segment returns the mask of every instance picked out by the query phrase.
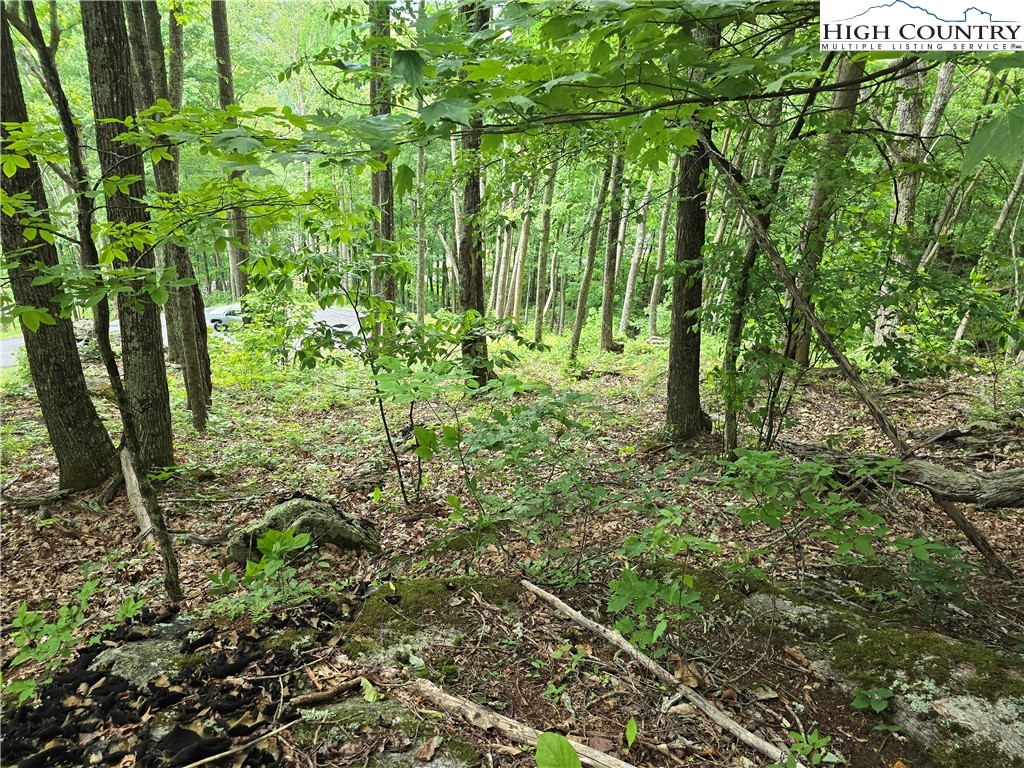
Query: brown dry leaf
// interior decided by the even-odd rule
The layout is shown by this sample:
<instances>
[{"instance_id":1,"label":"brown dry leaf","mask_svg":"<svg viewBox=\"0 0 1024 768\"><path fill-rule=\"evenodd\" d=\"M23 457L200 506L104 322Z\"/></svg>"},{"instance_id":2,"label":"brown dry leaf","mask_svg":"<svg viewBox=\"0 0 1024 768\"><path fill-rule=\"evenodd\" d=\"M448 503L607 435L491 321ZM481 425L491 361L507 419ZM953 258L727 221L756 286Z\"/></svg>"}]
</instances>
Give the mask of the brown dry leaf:
<instances>
[{"instance_id":1,"label":"brown dry leaf","mask_svg":"<svg viewBox=\"0 0 1024 768\"><path fill-rule=\"evenodd\" d=\"M901 760L897 760L890 768L907 768L906 764Z\"/></svg>"},{"instance_id":2,"label":"brown dry leaf","mask_svg":"<svg viewBox=\"0 0 1024 768\"><path fill-rule=\"evenodd\" d=\"M603 736L593 736L587 739L587 744L592 748L601 752L607 753L611 753L615 750L616 746L614 742L608 738Z\"/></svg>"},{"instance_id":3,"label":"brown dry leaf","mask_svg":"<svg viewBox=\"0 0 1024 768\"><path fill-rule=\"evenodd\" d=\"M691 704L684 702L673 706L668 711L668 713L680 717L689 717L694 716L697 712L696 708Z\"/></svg>"},{"instance_id":4,"label":"brown dry leaf","mask_svg":"<svg viewBox=\"0 0 1024 768\"><path fill-rule=\"evenodd\" d=\"M696 688L700 686L701 681L697 673L696 667L692 663L680 658L676 663L674 671L675 678L690 688Z\"/></svg>"},{"instance_id":5,"label":"brown dry leaf","mask_svg":"<svg viewBox=\"0 0 1024 768\"><path fill-rule=\"evenodd\" d=\"M810 661L800 649L790 646L786 646L784 649L785 653L799 663L802 667L807 668L810 666Z\"/></svg>"},{"instance_id":6,"label":"brown dry leaf","mask_svg":"<svg viewBox=\"0 0 1024 768\"><path fill-rule=\"evenodd\" d=\"M441 742L440 736L435 735L425 742L417 754L417 760L423 762L430 762L433 758L436 750Z\"/></svg>"}]
</instances>

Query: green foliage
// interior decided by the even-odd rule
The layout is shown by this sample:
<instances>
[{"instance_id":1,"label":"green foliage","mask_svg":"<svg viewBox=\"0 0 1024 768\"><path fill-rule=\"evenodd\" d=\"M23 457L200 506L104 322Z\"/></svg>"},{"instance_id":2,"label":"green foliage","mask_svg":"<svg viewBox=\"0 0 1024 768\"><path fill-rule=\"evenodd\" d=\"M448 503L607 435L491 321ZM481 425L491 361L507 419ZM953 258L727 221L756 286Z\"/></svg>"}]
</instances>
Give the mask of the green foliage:
<instances>
[{"instance_id":1,"label":"green foliage","mask_svg":"<svg viewBox=\"0 0 1024 768\"><path fill-rule=\"evenodd\" d=\"M858 689L852 702L852 706L857 709L869 709L875 713L879 713L888 708L890 701L895 694L892 690L885 688L877 688L868 690Z\"/></svg>"},{"instance_id":2,"label":"green foliage","mask_svg":"<svg viewBox=\"0 0 1024 768\"><path fill-rule=\"evenodd\" d=\"M812 765L831 765L846 764L846 759L839 754L830 751L826 748L832 739L827 736L821 736L816 728L805 735L791 730L789 735L792 742L787 762L783 765L776 763L772 764L769 768L795 768L801 763Z\"/></svg>"},{"instance_id":3,"label":"green foliage","mask_svg":"<svg viewBox=\"0 0 1024 768\"><path fill-rule=\"evenodd\" d=\"M637 736L638 728L636 720L634 717L630 717L625 729L625 737L627 748L631 748Z\"/></svg>"},{"instance_id":4,"label":"green foliage","mask_svg":"<svg viewBox=\"0 0 1024 768\"><path fill-rule=\"evenodd\" d=\"M310 597L313 592L311 585L296 578L297 570L288 563L308 546L311 537L308 533L296 534L294 528L285 531L270 530L256 542L261 555L260 561L248 561L242 579L238 579L230 569L226 568L219 573L208 573L211 594L223 596L212 605L212 611L229 615L247 614L253 621L262 618L276 605L294 605ZM246 589L242 594L235 594L240 585Z\"/></svg>"},{"instance_id":5,"label":"green foliage","mask_svg":"<svg viewBox=\"0 0 1024 768\"><path fill-rule=\"evenodd\" d=\"M23 602L19 607L12 622L11 641L18 651L8 666L13 669L29 661L40 666L44 673L52 672L70 658L76 646L84 641L78 630L88 621L89 603L100 587L100 579L92 579L84 582L75 597L75 601L58 607L54 619L47 621L42 611L29 610L27 604ZM115 616L115 623L104 624L97 633L87 641L91 645L99 641L102 633L137 615L145 601L129 597L121 603ZM6 690L19 696L19 703L35 697L39 686L49 682L51 677L8 681L5 686Z\"/></svg>"},{"instance_id":6,"label":"green foliage","mask_svg":"<svg viewBox=\"0 0 1024 768\"><path fill-rule=\"evenodd\" d=\"M535 759L537 768L579 768L581 764L579 756L568 740L560 734L549 732L544 732L538 735Z\"/></svg>"}]
</instances>

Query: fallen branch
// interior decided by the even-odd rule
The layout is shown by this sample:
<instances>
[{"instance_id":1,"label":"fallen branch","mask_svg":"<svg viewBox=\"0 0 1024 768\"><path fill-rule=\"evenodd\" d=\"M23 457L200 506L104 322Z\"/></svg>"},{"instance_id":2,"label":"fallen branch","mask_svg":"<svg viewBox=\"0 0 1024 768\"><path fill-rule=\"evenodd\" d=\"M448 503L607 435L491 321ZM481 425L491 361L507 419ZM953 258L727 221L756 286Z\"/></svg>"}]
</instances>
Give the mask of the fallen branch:
<instances>
[{"instance_id":1,"label":"fallen branch","mask_svg":"<svg viewBox=\"0 0 1024 768\"><path fill-rule=\"evenodd\" d=\"M520 583L528 590L544 600L576 623L600 636L621 650L664 684L679 691L691 704L717 725L741 742L755 749L772 760L784 764L789 756L789 752L765 740L748 730L712 704L698 692L682 683L670 672L631 644L621 633L591 620L553 595L524 579ZM804 768L801 763L797 763L797 768Z\"/></svg>"},{"instance_id":2,"label":"fallen branch","mask_svg":"<svg viewBox=\"0 0 1024 768\"><path fill-rule=\"evenodd\" d=\"M471 701L445 692L429 680L419 679L411 683L410 690L431 702L445 712L460 717L472 726L485 731L493 731L518 743L534 747L541 732L529 726L497 713ZM579 756L581 763L599 768L635 768L632 765L581 743L568 739Z\"/></svg>"},{"instance_id":3,"label":"fallen branch","mask_svg":"<svg viewBox=\"0 0 1024 768\"><path fill-rule=\"evenodd\" d=\"M294 706L298 708L315 706L316 705L330 702L341 694L355 689L359 687L363 677L356 677L349 680L344 681L326 690L293 697L290 702Z\"/></svg>"}]
</instances>

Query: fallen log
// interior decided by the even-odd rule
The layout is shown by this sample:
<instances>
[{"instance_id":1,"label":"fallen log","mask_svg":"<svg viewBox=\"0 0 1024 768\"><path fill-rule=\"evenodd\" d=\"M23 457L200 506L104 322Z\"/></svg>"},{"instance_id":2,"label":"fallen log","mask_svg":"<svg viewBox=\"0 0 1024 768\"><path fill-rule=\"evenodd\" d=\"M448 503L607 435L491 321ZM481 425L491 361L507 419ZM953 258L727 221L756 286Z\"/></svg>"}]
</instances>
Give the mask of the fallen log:
<instances>
[{"instance_id":1,"label":"fallen log","mask_svg":"<svg viewBox=\"0 0 1024 768\"><path fill-rule=\"evenodd\" d=\"M971 503L985 509L1004 508L1024 508L1024 468L990 471L950 468L923 459L905 458L893 471L892 480L922 488L941 501ZM842 469L849 468L852 478L854 462L885 462L889 457L873 454L851 454L807 444L779 441L780 446L799 458L824 460Z\"/></svg>"},{"instance_id":2,"label":"fallen log","mask_svg":"<svg viewBox=\"0 0 1024 768\"><path fill-rule=\"evenodd\" d=\"M972 503L984 509L1024 507L1024 468L985 472L969 470L956 470L919 459L908 459L903 462L904 470L897 472L897 477L905 482L924 488L939 497L948 501Z\"/></svg>"}]
</instances>

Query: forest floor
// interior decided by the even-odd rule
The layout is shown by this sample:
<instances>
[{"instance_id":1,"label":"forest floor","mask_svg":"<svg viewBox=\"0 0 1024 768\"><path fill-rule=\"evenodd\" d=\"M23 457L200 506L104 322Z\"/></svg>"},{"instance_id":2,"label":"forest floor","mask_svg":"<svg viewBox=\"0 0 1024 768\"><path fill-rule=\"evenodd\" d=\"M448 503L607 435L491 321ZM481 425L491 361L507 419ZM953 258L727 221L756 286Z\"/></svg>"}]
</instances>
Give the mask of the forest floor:
<instances>
[{"instance_id":1,"label":"forest floor","mask_svg":"<svg viewBox=\"0 0 1024 768\"><path fill-rule=\"evenodd\" d=\"M410 449L409 405L389 407L411 503L403 504L366 375L354 365L308 372L253 362L231 344L213 344L216 395L208 432L200 436L189 424L177 371L171 372L178 465L156 476L160 501L177 542L188 613L210 612L232 634L237 657L249 630L318 629L310 646L295 655L256 659L248 671L227 677L280 703L289 695L327 689L356 675L421 713L432 708L404 687L420 666L447 689L540 730L555 730L635 765L768 765L764 757L732 740L679 699L667 701L664 686L585 630L517 586L522 577L541 585L607 627L626 615L608 608L626 565L692 577L697 604L666 619L662 663L737 721L785 746L791 731L831 738L815 754L840 753L852 766L940 765L879 715L853 708L849 691L815 673L791 632L770 630L746 608L745 596L760 589L835 596L884 627L913 626L1009 654L1024 650L1024 589L972 564L967 543L920 491L881 483L856 497L889 527L887 541L933 537L945 565L924 581L903 579L908 553L880 547L865 569L885 573L883 580L866 579L826 538L811 538L746 514L754 503L739 484L722 481L719 405L710 391L705 401L717 431L691 445L673 449L659 439L664 403L665 348L633 341L624 355L584 355L578 375L567 377L558 352L526 353L513 369L527 384L551 387L471 402L440 399L415 406L415 425L458 424L496 434L488 449L462 463L456 455L420 461ZM22 602L48 616L75 602L85 578L100 580L78 635L84 639L112 620L125 597L143 598L158 616L162 603L159 558L139 537L123 494L103 508L88 493L26 503L56 488L56 470L24 370L2 373L3 598L0 613L4 682L41 671L29 664L13 669L12 621ZM225 569L223 549L184 535L214 538L259 518L274 502L297 492L327 500L381 530L381 552L371 555L322 550L302 564L296 577L330 596L255 622L210 594L211 576ZM914 437L951 424L997 423L985 444L935 443L926 450L932 460L989 471L1024 466L1024 420L1005 417L1024 406L1024 378L1017 372L987 373L967 368L911 382L874 375L868 383L900 430ZM382 589L415 604L411 586L439 579L463 607L458 641L376 666L355 656L347 625ZM795 445L888 455L888 446L837 370L814 368L797 384L777 451ZM316 756L285 728L261 764L362 765L374 752L395 747L395 736L369 729L348 753ZM1024 519L1016 510L966 510L1015 572L1024 573ZM469 744L481 765L533 765L533 755L496 734L478 732L449 718L430 725ZM650 530L661 510L681 548L652 553ZM88 374L104 417L114 424L113 409L98 366ZM762 503L803 491L769 483L760 489ZM629 750L623 736L632 717L639 727ZM92 723L92 734L112 725ZM238 753L219 764L239 764Z\"/></svg>"}]
</instances>

